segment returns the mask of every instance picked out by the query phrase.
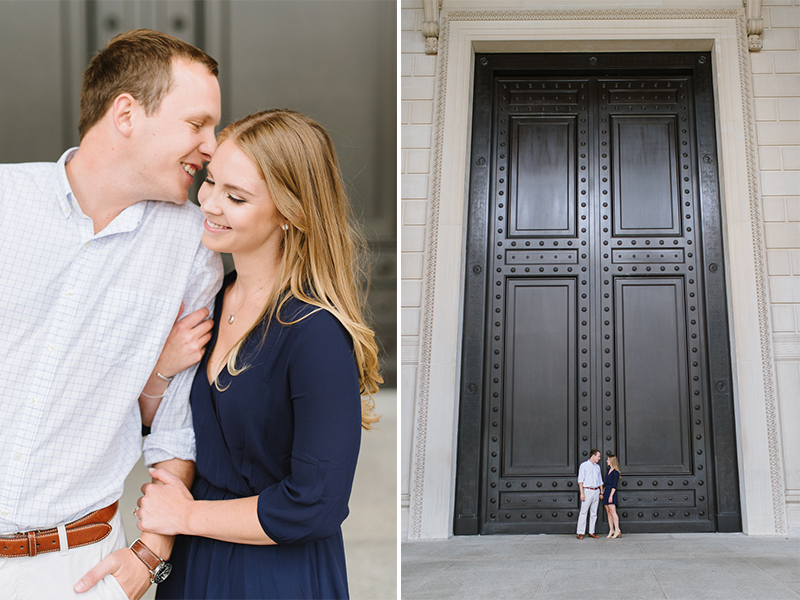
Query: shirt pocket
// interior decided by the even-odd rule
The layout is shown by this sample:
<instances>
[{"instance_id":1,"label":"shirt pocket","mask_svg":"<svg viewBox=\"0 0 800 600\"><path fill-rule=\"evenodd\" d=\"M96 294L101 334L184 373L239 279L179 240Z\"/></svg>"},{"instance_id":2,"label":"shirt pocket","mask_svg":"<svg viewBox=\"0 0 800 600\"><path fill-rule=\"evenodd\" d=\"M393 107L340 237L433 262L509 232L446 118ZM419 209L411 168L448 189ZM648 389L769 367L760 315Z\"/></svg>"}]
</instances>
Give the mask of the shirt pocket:
<instances>
[{"instance_id":1,"label":"shirt pocket","mask_svg":"<svg viewBox=\"0 0 800 600\"><path fill-rule=\"evenodd\" d=\"M92 317L89 342L93 352L102 362L113 365L122 362L148 363L155 364L172 323L166 318L164 310L166 300L159 295L144 294L137 290L122 286L114 286L108 288L102 296Z\"/></svg>"}]
</instances>

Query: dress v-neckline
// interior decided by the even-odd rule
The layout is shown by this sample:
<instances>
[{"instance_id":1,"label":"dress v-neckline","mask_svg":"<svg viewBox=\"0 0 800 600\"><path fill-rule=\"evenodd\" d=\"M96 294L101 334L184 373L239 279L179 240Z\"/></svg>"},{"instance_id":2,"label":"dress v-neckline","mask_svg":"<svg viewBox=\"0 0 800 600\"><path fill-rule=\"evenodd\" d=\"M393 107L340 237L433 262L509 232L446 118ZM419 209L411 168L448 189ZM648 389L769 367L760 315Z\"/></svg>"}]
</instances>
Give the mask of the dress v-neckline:
<instances>
[{"instance_id":1,"label":"dress v-neckline","mask_svg":"<svg viewBox=\"0 0 800 600\"><path fill-rule=\"evenodd\" d=\"M221 326L219 315L222 314L222 308L224 301L224 296L228 288L233 282L231 280L231 284L225 284L219 297L218 306L215 306L215 314L216 320L212 332L212 337L209 343L208 352L204 355L203 373L209 387L215 388L215 383L224 370L227 370L227 361L224 362L222 366L216 374L214 378L209 378L208 368L210 360L217 343Z\"/></svg>"}]
</instances>

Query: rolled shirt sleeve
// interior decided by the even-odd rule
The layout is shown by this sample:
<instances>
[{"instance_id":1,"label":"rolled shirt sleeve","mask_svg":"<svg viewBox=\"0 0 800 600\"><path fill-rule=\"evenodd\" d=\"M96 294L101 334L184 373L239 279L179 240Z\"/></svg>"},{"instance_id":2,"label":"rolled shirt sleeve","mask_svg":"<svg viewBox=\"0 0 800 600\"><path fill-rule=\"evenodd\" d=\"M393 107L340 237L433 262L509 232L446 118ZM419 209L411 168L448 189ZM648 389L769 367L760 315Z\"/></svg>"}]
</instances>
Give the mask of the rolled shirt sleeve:
<instances>
[{"instance_id":1,"label":"rolled shirt sleeve","mask_svg":"<svg viewBox=\"0 0 800 600\"><path fill-rule=\"evenodd\" d=\"M170 384L154 418L150 434L146 438L143 446L145 462L147 466L175 458L193 461L196 455L195 440L189 401L189 395L198 366L195 365L177 374ZM201 243L194 259L193 273L183 299L184 306L183 317L203 307L209 309L209 318L214 318L214 299L223 279L223 268L220 255L207 249Z\"/></svg>"}]
</instances>

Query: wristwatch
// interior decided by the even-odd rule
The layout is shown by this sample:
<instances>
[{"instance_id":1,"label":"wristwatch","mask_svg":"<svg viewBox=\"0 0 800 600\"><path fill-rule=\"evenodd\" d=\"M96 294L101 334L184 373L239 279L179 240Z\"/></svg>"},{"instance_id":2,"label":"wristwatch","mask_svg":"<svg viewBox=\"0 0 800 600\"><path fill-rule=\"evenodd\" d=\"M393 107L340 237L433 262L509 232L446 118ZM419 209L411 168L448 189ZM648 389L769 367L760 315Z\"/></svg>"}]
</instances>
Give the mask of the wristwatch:
<instances>
[{"instance_id":1,"label":"wristwatch","mask_svg":"<svg viewBox=\"0 0 800 600\"><path fill-rule=\"evenodd\" d=\"M151 577L151 583L159 584L166 580L172 569L172 565L159 557L154 553L138 538L131 544L129 548L142 562L149 570Z\"/></svg>"}]
</instances>

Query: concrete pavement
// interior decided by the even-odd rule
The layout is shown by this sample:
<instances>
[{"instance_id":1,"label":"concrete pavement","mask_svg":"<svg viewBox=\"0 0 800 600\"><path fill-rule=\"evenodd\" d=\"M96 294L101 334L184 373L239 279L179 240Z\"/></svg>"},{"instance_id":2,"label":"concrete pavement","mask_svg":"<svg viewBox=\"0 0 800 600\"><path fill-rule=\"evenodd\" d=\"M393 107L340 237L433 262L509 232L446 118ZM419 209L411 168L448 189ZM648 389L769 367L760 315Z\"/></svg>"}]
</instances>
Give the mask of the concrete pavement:
<instances>
[{"instance_id":1,"label":"concrete pavement","mask_svg":"<svg viewBox=\"0 0 800 600\"><path fill-rule=\"evenodd\" d=\"M775 600L800 598L800 538L750 537L743 534L623 534L622 538L611 540L586 538L579 540L573 535L461 536L444 540L403 542L402 547L402 599L407 600L430 599L467 599L594 600L602 599L627 600Z\"/></svg>"}]
</instances>

